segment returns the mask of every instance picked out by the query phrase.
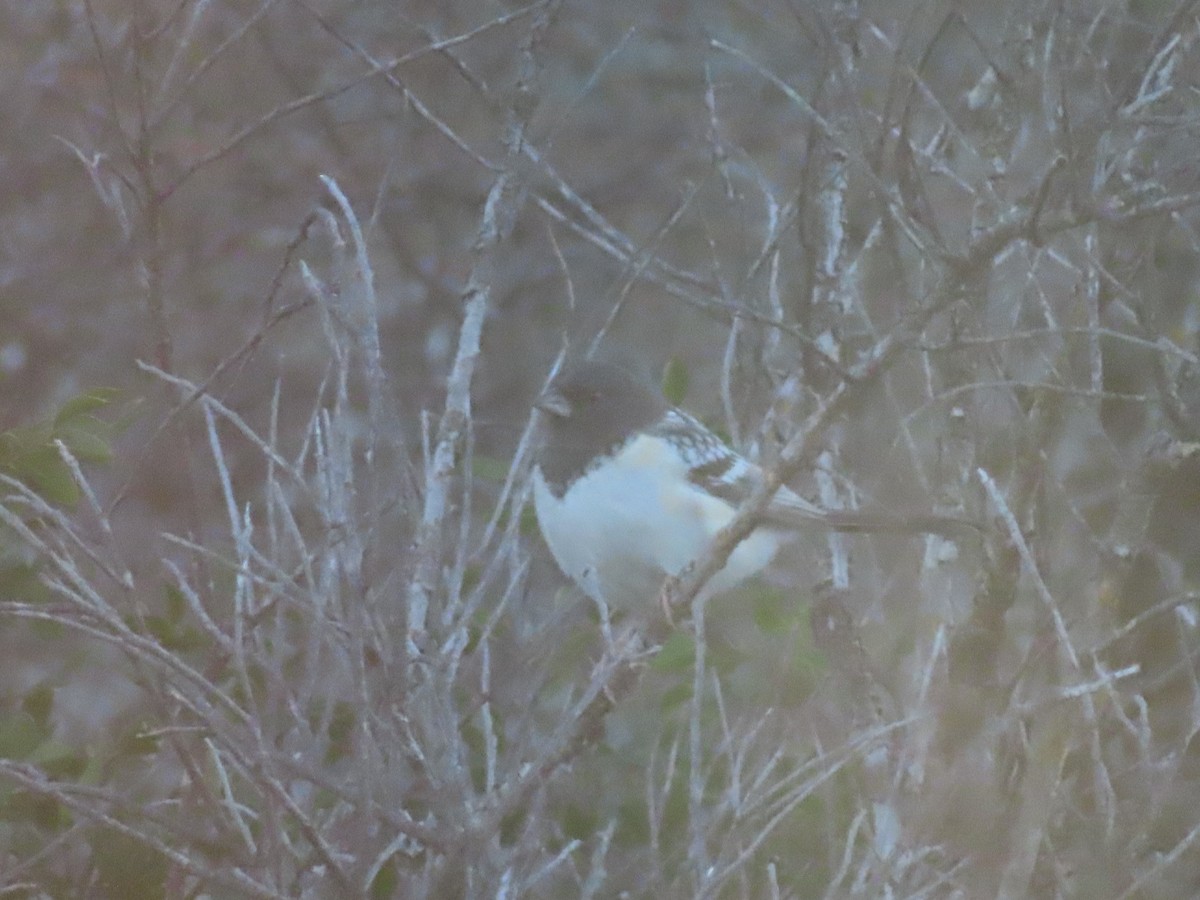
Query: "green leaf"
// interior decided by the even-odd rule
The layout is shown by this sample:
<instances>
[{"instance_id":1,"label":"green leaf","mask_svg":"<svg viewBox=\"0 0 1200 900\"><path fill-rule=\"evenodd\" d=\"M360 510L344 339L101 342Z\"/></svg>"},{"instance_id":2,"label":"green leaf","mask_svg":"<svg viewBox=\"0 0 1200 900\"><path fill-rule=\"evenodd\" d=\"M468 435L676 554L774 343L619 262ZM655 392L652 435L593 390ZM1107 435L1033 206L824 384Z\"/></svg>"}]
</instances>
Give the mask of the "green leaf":
<instances>
[{"instance_id":1,"label":"green leaf","mask_svg":"<svg viewBox=\"0 0 1200 900\"><path fill-rule=\"evenodd\" d=\"M723 675L731 672L746 662L748 658L746 653L735 644L723 639L719 634L715 634L709 641L707 661L710 668Z\"/></svg>"},{"instance_id":2,"label":"green leaf","mask_svg":"<svg viewBox=\"0 0 1200 900\"><path fill-rule=\"evenodd\" d=\"M209 640L207 635L199 629L187 626L166 616L156 615L145 615L141 620L147 632L157 640L164 649L180 652L192 651L206 646Z\"/></svg>"},{"instance_id":3,"label":"green leaf","mask_svg":"<svg viewBox=\"0 0 1200 900\"><path fill-rule=\"evenodd\" d=\"M188 609L187 600L183 593L177 586L167 584L164 592L165 614L169 621L177 623L183 619Z\"/></svg>"},{"instance_id":4,"label":"green leaf","mask_svg":"<svg viewBox=\"0 0 1200 900\"><path fill-rule=\"evenodd\" d=\"M348 755L352 747L352 740L358 720L357 713L354 704L346 701L336 701L326 732L330 742L325 754L325 761L327 765L334 763Z\"/></svg>"},{"instance_id":5,"label":"green leaf","mask_svg":"<svg viewBox=\"0 0 1200 900\"><path fill-rule=\"evenodd\" d=\"M766 634L783 634L791 632L800 622L803 611L802 605L796 602L795 598L767 585L753 585L748 591L753 611L753 620L760 631Z\"/></svg>"},{"instance_id":6,"label":"green leaf","mask_svg":"<svg viewBox=\"0 0 1200 900\"><path fill-rule=\"evenodd\" d=\"M478 585L484 568L478 563L473 562L467 564L463 573L463 580L462 589L463 593L467 593L471 591Z\"/></svg>"},{"instance_id":7,"label":"green leaf","mask_svg":"<svg viewBox=\"0 0 1200 900\"><path fill-rule=\"evenodd\" d=\"M660 702L662 712L667 713L673 711L692 699L692 683L691 679L685 679L665 691Z\"/></svg>"},{"instance_id":8,"label":"green leaf","mask_svg":"<svg viewBox=\"0 0 1200 900\"><path fill-rule=\"evenodd\" d=\"M565 837L584 841L592 837L602 827L599 817L594 809L588 806L575 803L571 803L558 815L557 824Z\"/></svg>"},{"instance_id":9,"label":"green leaf","mask_svg":"<svg viewBox=\"0 0 1200 900\"><path fill-rule=\"evenodd\" d=\"M49 778L56 780L76 780L85 772L89 761L88 755L79 749L52 738L42 743L31 757L30 761L36 763Z\"/></svg>"},{"instance_id":10,"label":"green leaf","mask_svg":"<svg viewBox=\"0 0 1200 900\"><path fill-rule=\"evenodd\" d=\"M60 440L74 456L83 462L108 462L112 457L111 440L115 427L91 413L110 404L119 394L115 389L98 388L67 401L52 420L8 430L0 434L0 469L25 482L49 501L64 506L71 506L78 501L80 492L55 443Z\"/></svg>"},{"instance_id":11,"label":"green leaf","mask_svg":"<svg viewBox=\"0 0 1200 900\"><path fill-rule=\"evenodd\" d=\"M535 510L532 504L528 504L521 511L519 523L519 531L522 536L529 537L538 532L538 523Z\"/></svg>"},{"instance_id":12,"label":"green leaf","mask_svg":"<svg viewBox=\"0 0 1200 900\"><path fill-rule=\"evenodd\" d=\"M472 460L472 474L476 478L502 485L507 478L510 466L508 462L500 459L484 455L476 454Z\"/></svg>"},{"instance_id":13,"label":"green leaf","mask_svg":"<svg viewBox=\"0 0 1200 900\"><path fill-rule=\"evenodd\" d=\"M10 429L0 434L0 467L13 470L17 469L25 456L37 450L45 448L51 438L51 429L45 425L34 425Z\"/></svg>"},{"instance_id":14,"label":"green leaf","mask_svg":"<svg viewBox=\"0 0 1200 900\"><path fill-rule=\"evenodd\" d=\"M107 406L116 400L120 395L120 391L114 388L99 387L77 396L67 401L56 415L53 424L56 429L79 417Z\"/></svg>"},{"instance_id":15,"label":"green leaf","mask_svg":"<svg viewBox=\"0 0 1200 900\"><path fill-rule=\"evenodd\" d=\"M69 469L58 455L56 447L50 449L54 456L43 455L36 465L23 474L23 478L31 483L32 487L48 501L63 506L72 507L79 499L80 491Z\"/></svg>"},{"instance_id":16,"label":"green leaf","mask_svg":"<svg viewBox=\"0 0 1200 900\"><path fill-rule=\"evenodd\" d=\"M42 640L56 640L61 638L65 634L67 629L61 622L53 621L34 621L30 623L30 630L33 635ZM39 602L49 597L48 590L44 598L38 598Z\"/></svg>"},{"instance_id":17,"label":"green leaf","mask_svg":"<svg viewBox=\"0 0 1200 900\"><path fill-rule=\"evenodd\" d=\"M22 701L22 708L41 728L46 728L49 724L48 720L53 707L54 697L54 687L44 683L30 690L24 697Z\"/></svg>"},{"instance_id":18,"label":"green leaf","mask_svg":"<svg viewBox=\"0 0 1200 900\"><path fill-rule=\"evenodd\" d=\"M639 798L627 800L621 803L618 810L618 827L619 841L625 846L632 846L643 847L647 846L651 837L648 812L645 799ZM583 839L589 838L595 831L586 835Z\"/></svg>"},{"instance_id":19,"label":"green leaf","mask_svg":"<svg viewBox=\"0 0 1200 900\"><path fill-rule=\"evenodd\" d=\"M0 758L23 760L28 758L49 735L48 729L36 721L28 712L21 710L9 714L0 719Z\"/></svg>"},{"instance_id":20,"label":"green leaf","mask_svg":"<svg viewBox=\"0 0 1200 900\"><path fill-rule=\"evenodd\" d=\"M168 868L166 859L144 843L125 833L101 825L92 831L89 840L100 887L107 897L120 897L124 900L159 900L163 897Z\"/></svg>"},{"instance_id":21,"label":"green leaf","mask_svg":"<svg viewBox=\"0 0 1200 900\"><path fill-rule=\"evenodd\" d=\"M68 506L74 504L78 499L79 491L70 472L59 454L58 449L47 439L40 447L23 449L11 457L5 467L17 478L28 483L31 487L49 501Z\"/></svg>"},{"instance_id":22,"label":"green leaf","mask_svg":"<svg viewBox=\"0 0 1200 900\"><path fill-rule=\"evenodd\" d=\"M521 831L525 826L529 814L528 810L519 807L503 818L499 824L498 836L502 846L510 845L515 842Z\"/></svg>"},{"instance_id":23,"label":"green leaf","mask_svg":"<svg viewBox=\"0 0 1200 900\"><path fill-rule=\"evenodd\" d=\"M689 374L686 366L677 356L672 356L668 361L665 367L662 383L662 391L667 401L673 405L681 405L688 392L689 384Z\"/></svg>"},{"instance_id":24,"label":"green leaf","mask_svg":"<svg viewBox=\"0 0 1200 900\"><path fill-rule=\"evenodd\" d=\"M667 640L652 661L650 665L653 670L663 672L675 672L690 671L694 664L695 658L695 648L692 636L682 631L676 631Z\"/></svg>"},{"instance_id":25,"label":"green leaf","mask_svg":"<svg viewBox=\"0 0 1200 900\"><path fill-rule=\"evenodd\" d=\"M117 756L145 756L157 752L161 739L159 735L151 733L148 727L144 724L139 724L122 735L115 748Z\"/></svg>"},{"instance_id":26,"label":"green leaf","mask_svg":"<svg viewBox=\"0 0 1200 900\"><path fill-rule=\"evenodd\" d=\"M21 822L33 825L41 829L51 830L63 827L69 823L69 814L53 797L25 790L17 790L8 796L0 806L0 818L10 822Z\"/></svg>"},{"instance_id":27,"label":"green leaf","mask_svg":"<svg viewBox=\"0 0 1200 900\"><path fill-rule=\"evenodd\" d=\"M112 457L112 450L109 438L109 429L106 424L94 419L85 419L56 429L55 437L63 442L73 455L78 459L85 462L109 462Z\"/></svg>"},{"instance_id":28,"label":"green leaf","mask_svg":"<svg viewBox=\"0 0 1200 900\"><path fill-rule=\"evenodd\" d=\"M11 601L30 603L44 603L49 597L49 590L39 579L39 571L35 566L17 563L4 567L0 567L0 596Z\"/></svg>"},{"instance_id":29,"label":"green leaf","mask_svg":"<svg viewBox=\"0 0 1200 900\"><path fill-rule=\"evenodd\" d=\"M810 626L797 629L795 646L791 667L799 678L808 686L814 684L828 670L828 662L823 653L815 644Z\"/></svg>"},{"instance_id":30,"label":"green leaf","mask_svg":"<svg viewBox=\"0 0 1200 900\"><path fill-rule=\"evenodd\" d=\"M389 860L379 870L372 882L370 888L370 893L373 900L388 900L396 896L399 879L394 863Z\"/></svg>"},{"instance_id":31,"label":"green leaf","mask_svg":"<svg viewBox=\"0 0 1200 900\"><path fill-rule=\"evenodd\" d=\"M677 836L686 833L687 824L689 820L688 795L686 787L687 780L683 778L676 778L667 796L662 813L662 828L665 835L669 837L673 834Z\"/></svg>"}]
</instances>

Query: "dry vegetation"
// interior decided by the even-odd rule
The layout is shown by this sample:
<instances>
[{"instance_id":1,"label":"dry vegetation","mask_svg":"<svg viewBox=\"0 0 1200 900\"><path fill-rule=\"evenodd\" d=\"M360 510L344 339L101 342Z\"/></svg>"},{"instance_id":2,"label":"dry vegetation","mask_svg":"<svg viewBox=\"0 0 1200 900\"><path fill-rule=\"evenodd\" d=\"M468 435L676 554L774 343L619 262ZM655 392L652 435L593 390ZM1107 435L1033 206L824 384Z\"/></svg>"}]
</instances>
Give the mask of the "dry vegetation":
<instances>
[{"instance_id":1,"label":"dry vegetation","mask_svg":"<svg viewBox=\"0 0 1200 900\"><path fill-rule=\"evenodd\" d=\"M77 0L0 7L0 273L0 898L467 897L1189 897L1200 882L1200 685L1196 620L1200 571L1200 164L1200 8L1191 0L532 2L305 0ZM753 506L679 585L677 619L608 622L555 572L529 511L530 401L562 354L595 346L625 355L774 474L827 505L943 510L987 522L983 535L958 539L806 535L768 577L689 616L685 600L755 519Z\"/></svg>"}]
</instances>

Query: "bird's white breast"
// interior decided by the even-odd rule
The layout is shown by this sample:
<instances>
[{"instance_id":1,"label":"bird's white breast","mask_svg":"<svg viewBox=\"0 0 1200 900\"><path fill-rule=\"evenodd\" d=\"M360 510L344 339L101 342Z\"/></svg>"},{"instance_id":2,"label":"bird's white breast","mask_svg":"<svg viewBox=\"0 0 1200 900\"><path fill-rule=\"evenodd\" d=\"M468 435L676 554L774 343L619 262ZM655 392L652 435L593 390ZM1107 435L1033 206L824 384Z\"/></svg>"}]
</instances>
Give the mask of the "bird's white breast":
<instances>
[{"instance_id":1,"label":"bird's white breast","mask_svg":"<svg viewBox=\"0 0 1200 900\"><path fill-rule=\"evenodd\" d=\"M642 434L623 447L614 458L580 476L560 498L553 494L537 469L534 475L534 500L541 530L559 567L595 599L601 598L615 608L645 608L653 604L666 576L678 574L706 550L713 535L733 517L733 507L689 482L686 464L669 443ZM778 534L761 528L740 544L724 568L704 587L703 595L722 593L767 565L781 541Z\"/></svg>"}]
</instances>

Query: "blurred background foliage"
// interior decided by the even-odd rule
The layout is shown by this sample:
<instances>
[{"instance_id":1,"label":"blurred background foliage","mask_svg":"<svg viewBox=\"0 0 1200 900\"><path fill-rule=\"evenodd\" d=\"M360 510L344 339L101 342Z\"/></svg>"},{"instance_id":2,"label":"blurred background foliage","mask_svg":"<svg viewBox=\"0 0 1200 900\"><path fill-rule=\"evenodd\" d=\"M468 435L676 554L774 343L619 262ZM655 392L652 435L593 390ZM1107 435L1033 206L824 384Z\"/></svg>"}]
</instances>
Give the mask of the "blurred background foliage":
<instances>
[{"instance_id":1,"label":"blurred background foliage","mask_svg":"<svg viewBox=\"0 0 1200 900\"><path fill-rule=\"evenodd\" d=\"M1196 129L1200 121L1200 17L1193 2L734 0L533 4L356 0L74 0L0 6L0 867L0 897L899 896L1189 897L1200 882L1200 686L1196 671L1200 520L1200 406ZM613 646L599 615L557 575L524 504L529 404L561 352L593 344L639 369L736 445L770 464L803 422L816 423L795 487L825 503L957 512L989 524L980 540L808 536L771 575L713 603L701 634L685 618L656 652L597 675ZM469 315L468 283L487 287L467 428L453 448L447 509L426 529L447 390ZM488 247L484 200L503 172L510 223ZM429 628L412 631L410 599L431 560Z\"/></svg>"}]
</instances>

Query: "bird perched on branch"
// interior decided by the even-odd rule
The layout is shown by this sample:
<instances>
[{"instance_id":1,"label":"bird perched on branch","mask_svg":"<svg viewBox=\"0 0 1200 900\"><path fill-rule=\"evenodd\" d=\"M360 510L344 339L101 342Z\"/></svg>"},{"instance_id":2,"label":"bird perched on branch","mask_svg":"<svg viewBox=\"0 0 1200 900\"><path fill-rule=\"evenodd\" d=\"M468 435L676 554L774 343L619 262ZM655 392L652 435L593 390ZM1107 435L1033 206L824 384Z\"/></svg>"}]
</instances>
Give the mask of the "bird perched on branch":
<instances>
[{"instance_id":1,"label":"bird perched on branch","mask_svg":"<svg viewBox=\"0 0 1200 900\"><path fill-rule=\"evenodd\" d=\"M586 361L564 369L535 402L543 417L542 438L533 474L535 508L542 533L559 567L589 596L618 610L654 603L667 579L678 576L707 550L714 536L733 518L739 506L764 479L763 470L724 444L713 432L624 369L610 362ZM785 486L775 493L755 530L735 548L724 567L701 588L700 599L723 593L767 566L781 546L807 525L840 531L947 532L971 523L950 517L932 515L906 518L818 508Z\"/></svg>"}]
</instances>

